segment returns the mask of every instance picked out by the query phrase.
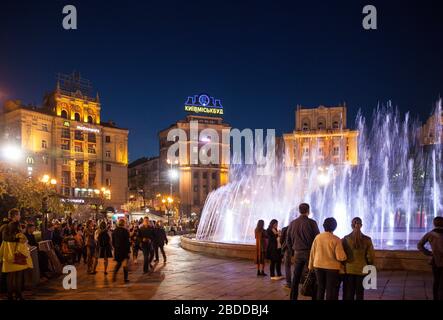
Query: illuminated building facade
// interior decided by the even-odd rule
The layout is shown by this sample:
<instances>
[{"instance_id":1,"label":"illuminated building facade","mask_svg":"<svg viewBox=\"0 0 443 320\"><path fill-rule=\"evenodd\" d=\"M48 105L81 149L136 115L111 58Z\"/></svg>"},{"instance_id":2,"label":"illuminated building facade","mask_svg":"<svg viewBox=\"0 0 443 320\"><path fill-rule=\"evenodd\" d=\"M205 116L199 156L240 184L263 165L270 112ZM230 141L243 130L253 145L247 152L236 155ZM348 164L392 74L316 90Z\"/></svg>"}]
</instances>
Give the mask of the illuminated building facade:
<instances>
[{"instance_id":1,"label":"illuminated building facade","mask_svg":"<svg viewBox=\"0 0 443 320\"><path fill-rule=\"evenodd\" d=\"M420 135L422 145L429 145L440 144L443 140L443 113L439 115L437 114L442 112L439 110L430 117L428 119L422 128L421 134Z\"/></svg>"},{"instance_id":2,"label":"illuminated building facade","mask_svg":"<svg viewBox=\"0 0 443 320\"><path fill-rule=\"evenodd\" d=\"M145 209L148 207L159 209L158 207L161 202L161 198L159 201L155 201L158 197L155 196L158 194L167 191L166 187L160 188L159 173L159 157L152 157L150 158L144 157L131 162L128 166L128 168L129 201L134 204L137 209Z\"/></svg>"},{"instance_id":3,"label":"illuminated building facade","mask_svg":"<svg viewBox=\"0 0 443 320\"><path fill-rule=\"evenodd\" d=\"M346 126L346 107L342 106L330 107L320 106L316 108L304 108L297 105L295 120L296 125L295 129L292 133L284 134L286 166L305 167L315 166L342 165L348 164L353 165L358 165L358 131L348 129Z\"/></svg>"},{"instance_id":4,"label":"illuminated building facade","mask_svg":"<svg viewBox=\"0 0 443 320\"><path fill-rule=\"evenodd\" d=\"M170 181L169 170L177 168L178 172L178 178L176 182L179 185L174 189L180 201L180 211L188 216L193 213L200 214L208 194L228 182L229 166L229 161L223 159L222 154L229 148L229 144L217 143L217 147L219 150L220 160L220 164L211 164L191 163L190 156L191 152L200 152L200 149L209 141L200 138L196 146L191 146L190 135L190 131L191 121L198 121L198 129L199 135L202 130L209 128L214 129L222 138L222 130L230 129L229 125L223 122L221 117L198 115L188 115L184 120L180 120L169 128L164 130L159 133L160 147L160 182L164 185ZM168 163L167 153L170 146L173 142L167 141L167 136L169 131L176 128L182 129L187 133L188 141L186 142L187 154L184 160L180 154L181 160L179 164L174 164ZM193 151L191 148L197 148Z\"/></svg>"},{"instance_id":5,"label":"illuminated building facade","mask_svg":"<svg viewBox=\"0 0 443 320\"><path fill-rule=\"evenodd\" d=\"M26 156L27 164L23 161L31 176L41 179L55 179L57 192L71 200L81 199L93 203L95 199L101 199L105 204L118 210L126 202L127 196L128 130L119 128L112 122L105 123L101 121L101 106L98 94L92 99L90 94L91 88L89 81L81 78L79 74L75 73L71 75L59 75L56 90L46 95L42 107L24 106L18 101L7 101L5 105L2 120L4 138L6 142L21 146Z\"/></svg>"}]
</instances>

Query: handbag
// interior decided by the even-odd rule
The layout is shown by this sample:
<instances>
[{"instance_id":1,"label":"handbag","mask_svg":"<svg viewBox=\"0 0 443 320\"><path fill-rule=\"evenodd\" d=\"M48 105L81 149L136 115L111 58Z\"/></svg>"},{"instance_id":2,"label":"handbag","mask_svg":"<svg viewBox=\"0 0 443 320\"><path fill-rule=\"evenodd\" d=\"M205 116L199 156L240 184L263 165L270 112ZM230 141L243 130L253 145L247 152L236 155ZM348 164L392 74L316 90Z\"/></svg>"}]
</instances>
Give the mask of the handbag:
<instances>
[{"instance_id":1,"label":"handbag","mask_svg":"<svg viewBox=\"0 0 443 320\"><path fill-rule=\"evenodd\" d=\"M315 270L309 270L303 283L301 289L300 293L304 296L312 297L314 292L314 288L316 284Z\"/></svg>"},{"instance_id":2,"label":"handbag","mask_svg":"<svg viewBox=\"0 0 443 320\"><path fill-rule=\"evenodd\" d=\"M27 256L23 254L22 253L17 251L18 242L15 247L15 250L13 263L19 265L27 265Z\"/></svg>"}]
</instances>

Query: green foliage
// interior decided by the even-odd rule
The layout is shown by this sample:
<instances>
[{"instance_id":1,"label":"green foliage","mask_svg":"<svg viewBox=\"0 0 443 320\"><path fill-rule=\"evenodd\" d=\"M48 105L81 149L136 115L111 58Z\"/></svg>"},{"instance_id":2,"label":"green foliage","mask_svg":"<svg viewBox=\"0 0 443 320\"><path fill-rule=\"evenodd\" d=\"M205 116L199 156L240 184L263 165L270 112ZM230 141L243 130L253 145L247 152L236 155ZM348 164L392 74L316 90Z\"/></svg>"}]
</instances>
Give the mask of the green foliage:
<instances>
[{"instance_id":1,"label":"green foliage","mask_svg":"<svg viewBox=\"0 0 443 320\"><path fill-rule=\"evenodd\" d=\"M34 179L29 178L22 173L10 170L0 165L0 213L3 217L8 210L14 207L21 209L27 209L28 211L36 213L42 211L42 201L44 197L48 197L48 208L51 212L63 215L65 210L70 210L71 205L66 205L60 201L60 196L56 194L54 188L51 186Z\"/></svg>"}]
</instances>

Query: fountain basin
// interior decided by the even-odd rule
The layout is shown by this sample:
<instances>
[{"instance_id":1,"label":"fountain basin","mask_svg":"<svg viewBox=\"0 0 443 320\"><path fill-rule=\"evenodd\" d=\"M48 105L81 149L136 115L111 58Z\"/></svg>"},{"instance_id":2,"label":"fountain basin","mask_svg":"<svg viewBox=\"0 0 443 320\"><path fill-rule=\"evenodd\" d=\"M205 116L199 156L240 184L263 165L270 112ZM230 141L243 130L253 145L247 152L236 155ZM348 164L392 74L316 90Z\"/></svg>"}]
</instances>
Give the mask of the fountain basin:
<instances>
[{"instance_id":1,"label":"fountain basin","mask_svg":"<svg viewBox=\"0 0 443 320\"><path fill-rule=\"evenodd\" d=\"M416 271L431 272L431 267L429 263L429 257L424 256L421 252L409 250L375 250L376 262L375 264L378 270L395 270ZM193 236L186 235L181 237L181 247L190 251L218 256L228 258L250 259L252 264L255 259L255 245L230 243L203 241L195 239Z\"/></svg>"}]
</instances>

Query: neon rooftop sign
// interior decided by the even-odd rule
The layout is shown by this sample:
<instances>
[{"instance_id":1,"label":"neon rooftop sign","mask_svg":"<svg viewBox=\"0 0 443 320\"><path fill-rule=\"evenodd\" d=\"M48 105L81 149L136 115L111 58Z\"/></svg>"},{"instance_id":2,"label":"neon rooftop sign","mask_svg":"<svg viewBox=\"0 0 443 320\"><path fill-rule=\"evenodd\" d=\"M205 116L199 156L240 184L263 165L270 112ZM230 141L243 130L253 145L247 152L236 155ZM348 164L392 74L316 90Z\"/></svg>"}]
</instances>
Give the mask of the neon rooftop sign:
<instances>
[{"instance_id":1,"label":"neon rooftop sign","mask_svg":"<svg viewBox=\"0 0 443 320\"><path fill-rule=\"evenodd\" d=\"M220 99L216 99L206 94L199 94L201 95L189 96L187 99L185 105L185 111L189 112L198 113L210 114L215 115L223 115L223 107L221 103Z\"/></svg>"}]
</instances>

